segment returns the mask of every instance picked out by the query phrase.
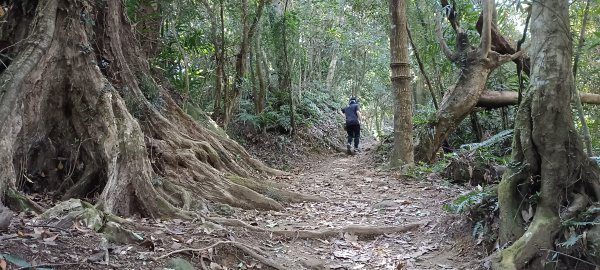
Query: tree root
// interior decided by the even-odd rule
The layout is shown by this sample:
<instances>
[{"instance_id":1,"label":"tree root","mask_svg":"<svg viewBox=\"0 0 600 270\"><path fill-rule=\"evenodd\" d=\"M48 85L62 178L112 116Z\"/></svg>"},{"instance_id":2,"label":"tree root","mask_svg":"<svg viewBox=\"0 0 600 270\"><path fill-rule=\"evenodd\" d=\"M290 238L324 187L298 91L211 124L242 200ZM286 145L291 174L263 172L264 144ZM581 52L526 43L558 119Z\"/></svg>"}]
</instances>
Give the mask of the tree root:
<instances>
[{"instance_id":1,"label":"tree root","mask_svg":"<svg viewBox=\"0 0 600 270\"><path fill-rule=\"evenodd\" d=\"M243 243L234 241L221 241L207 247L195 249L191 248L182 249L173 251L159 257L154 260L160 260L170 256L174 254L185 252L201 252L209 250L223 245L227 245L235 247L241 250L258 261L268 266L278 270L281 269L289 269L257 253L254 248L247 245Z\"/></svg>"},{"instance_id":2,"label":"tree root","mask_svg":"<svg viewBox=\"0 0 600 270\"><path fill-rule=\"evenodd\" d=\"M294 203L308 201L324 201L324 198L316 196L302 194L291 192L285 190L277 184L269 181L262 181L259 183L250 179L233 175L226 178L234 183L248 188L259 193L264 195L277 201Z\"/></svg>"},{"instance_id":3,"label":"tree root","mask_svg":"<svg viewBox=\"0 0 600 270\"><path fill-rule=\"evenodd\" d=\"M43 207L38 204L14 189L10 188L6 194L6 205L11 209L18 212L25 211L32 211L39 214L45 211Z\"/></svg>"},{"instance_id":4,"label":"tree root","mask_svg":"<svg viewBox=\"0 0 600 270\"><path fill-rule=\"evenodd\" d=\"M535 216L526 233L525 233L509 247L505 249L501 252L501 260L498 264L494 265L494 269L505 270L512 270L523 269L540 251L540 249L552 249L554 238L559 229L559 217L553 210L547 207L538 206Z\"/></svg>"},{"instance_id":5,"label":"tree root","mask_svg":"<svg viewBox=\"0 0 600 270\"><path fill-rule=\"evenodd\" d=\"M296 239L321 239L338 236L339 235L345 233L353 234L359 237L359 239L368 239L378 235L397 233L402 233L413 230L421 226L425 226L428 222L418 222L400 226L379 226L357 225L350 225L345 227L334 229L312 230L271 230L253 226L237 219L213 218L209 218L210 221L226 226L232 226L241 227L252 231L268 233L273 235Z\"/></svg>"}]
</instances>

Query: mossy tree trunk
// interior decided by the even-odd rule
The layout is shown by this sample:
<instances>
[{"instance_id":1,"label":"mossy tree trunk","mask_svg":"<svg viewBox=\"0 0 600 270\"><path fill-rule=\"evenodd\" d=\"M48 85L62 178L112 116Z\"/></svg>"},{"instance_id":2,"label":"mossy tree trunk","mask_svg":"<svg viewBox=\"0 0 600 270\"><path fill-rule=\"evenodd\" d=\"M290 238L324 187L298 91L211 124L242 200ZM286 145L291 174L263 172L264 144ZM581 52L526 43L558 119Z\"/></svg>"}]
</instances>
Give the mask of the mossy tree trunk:
<instances>
[{"instance_id":1,"label":"mossy tree trunk","mask_svg":"<svg viewBox=\"0 0 600 270\"><path fill-rule=\"evenodd\" d=\"M125 16L121 0L94 1L47 0L26 2L22 5L16 5L8 12L7 23L3 24L0 39L15 45L5 51L15 60L0 75L0 161L0 194L5 194L6 190L53 192L69 197L84 197L94 201L98 207L107 212L122 215L137 213L154 217L189 216L194 207L206 200L226 203L238 207L275 209L282 208L281 203L259 193L267 193L283 201L290 195L261 180L270 174L278 172L253 159L240 145L201 126L181 110L164 87L155 82L147 59L135 37L135 33ZM245 181L230 181L235 178Z\"/></svg>"},{"instance_id":2,"label":"mossy tree trunk","mask_svg":"<svg viewBox=\"0 0 600 270\"><path fill-rule=\"evenodd\" d=\"M512 164L503 177L498 189L500 208L500 229L499 238L500 246L511 245L501 252L501 261L495 265L495 269L555 269L556 265L550 262L559 253L551 252L558 248L557 238L562 238L564 234L560 234L561 222L575 217L600 198L597 165L585 155L580 138L574 126L570 105L573 86L572 63L572 45L569 20L569 0L550 0L541 2L533 2L532 12L531 91L525 96L518 113L513 143ZM531 221L523 219L522 211L531 207L535 213ZM588 234L587 241L598 243L598 239ZM573 256L583 255L579 252Z\"/></svg>"}]
</instances>

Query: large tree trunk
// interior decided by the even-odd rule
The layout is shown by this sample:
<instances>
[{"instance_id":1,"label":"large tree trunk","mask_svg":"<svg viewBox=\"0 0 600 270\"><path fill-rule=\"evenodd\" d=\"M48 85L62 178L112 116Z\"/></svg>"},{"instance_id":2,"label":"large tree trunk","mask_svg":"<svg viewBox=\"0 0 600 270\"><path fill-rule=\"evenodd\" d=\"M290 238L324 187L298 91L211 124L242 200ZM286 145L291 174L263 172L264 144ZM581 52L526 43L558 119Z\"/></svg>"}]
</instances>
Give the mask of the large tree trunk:
<instances>
[{"instance_id":1,"label":"large tree trunk","mask_svg":"<svg viewBox=\"0 0 600 270\"><path fill-rule=\"evenodd\" d=\"M415 160L430 162L435 161L436 154L442 144L459 123L467 116L477 103L483 91L489 74L497 67L519 56L519 53L512 55L502 55L491 50L492 44L491 24L493 1L489 0L483 0L483 16L484 20L480 43L477 48L471 49L466 31L461 28L453 15L448 16L451 24L456 31L456 52L452 52L444 40L439 22L436 26L436 35L446 56L459 67L460 71L458 80L452 89L445 94L435 118L418 131L417 140L415 148Z\"/></svg>"},{"instance_id":2,"label":"large tree trunk","mask_svg":"<svg viewBox=\"0 0 600 270\"><path fill-rule=\"evenodd\" d=\"M8 53L14 55L14 60L0 76L1 125L0 130L0 195L8 189L17 190L59 192L68 197L87 197L107 212L123 215L138 213L152 217L186 216L203 200L217 201L240 207L277 209L282 207L280 203L259 193L268 192L285 201L295 196L255 180L275 171L252 159L244 149L232 140L218 135L201 126L181 110L162 86L157 84L151 75L150 67L123 12L122 0L86 1L47 0L26 2L26 5L12 8L2 31L2 39L17 43ZM109 60L110 64L105 65L100 62L101 58ZM26 176L33 184L19 180ZM35 12L25 13L36 6Z\"/></svg>"},{"instance_id":3,"label":"large tree trunk","mask_svg":"<svg viewBox=\"0 0 600 270\"><path fill-rule=\"evenodd\" d=\"M531 31L532 35L532 64L531 79L532 89L524 99L518 113L513 143L512 164L504 175L498 189L500 208L500 229L499 238L500 246L511 244L501 252L501 261L495 265L495 269L541 269L545 267L549 269L564 269L553 264L558 253L550 252L560 248L556 243L565 235L570 235L571 228L565 228L570 233L558 234L561 228L561 222L577 216L600 197L597 165L585 155L580 139L574 126L570 103L573 80L571 69L572 49L569 20L569 0L551 0L542 2L533 2ZM598 245L598 237L589 232L584 238L584 246L592 247ZM532 221L524 220L521 211L531 207L535 212ZM559 262L564 262L570 258L559 256ZM578 251L574 256L582 256Z\"/></svg>"},{"instance_id":4,"label":"large tree trunk","mask_svg":"<svg viewBox=\"0 0 600 270\"><path fill-rule=\"evenodd\" d=\"M391 23L390 39L391 59L391 71L392 89L395 94L394 103L395 103L394 118L394 144L390 160L391 166L414 165L414 158L412 128L412 98L410 88L411 75L408 54L408 41L406 9L407 7L405 0L389 0L389 8Z\"/></svg>"}]
</instances>

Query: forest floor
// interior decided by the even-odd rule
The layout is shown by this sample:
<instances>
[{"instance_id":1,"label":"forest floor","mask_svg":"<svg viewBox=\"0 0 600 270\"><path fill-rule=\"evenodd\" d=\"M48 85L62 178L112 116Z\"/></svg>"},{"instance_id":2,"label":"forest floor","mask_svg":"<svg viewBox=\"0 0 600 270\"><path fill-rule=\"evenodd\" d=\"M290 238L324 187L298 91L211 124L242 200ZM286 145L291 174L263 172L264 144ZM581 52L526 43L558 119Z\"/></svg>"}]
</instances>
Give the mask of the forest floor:
<instances>
[{"instance_id":1,"label":"forest floor","mask_svg":"<svg viewBox=\"0 0 600 270\"><path fill-rule=\"evenodd\" d=\"M294 191L321 196L324 201L289 204L280 212L235 209L224 205L212 205L211 218L225 218L238 220L258 229L236 226L210 226L200 220L170 220L130 219L135 225L128 225L146 240L136 243L107 243L101 235L77 226L65 229L31 226L33 217L23 212L14 219L9 231L0 235L0 269L26 269L30 265L46 267L41 269L274 269L269 264L285 269L484 269L480 259L485 256L471 238L471 227L464 217L450 214L441 207L467 190L463 187L450 184L432 174L422 179L409 178L381 168L375 161L374 142L368 142L361 152L354 156L341 153L305 159L291 167L290 175L273 179ZM410 224L416 224L405 232L380 234L367 237L360 233L342 232L320 237L305 237L298 231L311 230L335 230L353 225L401 228ZM286 237L266 230L299 232ZM192 247L196 252L184 251ZM204 248L219 242L212 248ZM174 251L173 255L163 256Z\"/></svg>"}]
</instances>

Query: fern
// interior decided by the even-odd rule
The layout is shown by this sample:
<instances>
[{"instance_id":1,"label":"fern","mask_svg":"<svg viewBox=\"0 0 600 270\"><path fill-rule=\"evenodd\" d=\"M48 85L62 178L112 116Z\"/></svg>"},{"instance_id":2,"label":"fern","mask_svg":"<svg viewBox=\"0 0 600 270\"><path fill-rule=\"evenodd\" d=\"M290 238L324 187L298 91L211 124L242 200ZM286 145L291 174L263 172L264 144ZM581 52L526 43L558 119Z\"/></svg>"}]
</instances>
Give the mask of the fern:
<instances>
[{"instance_id":1,"label":"fern","mask_svg":"<svg viewBox=\"0 0 600 270\"><path fill-rule=\"evenodd\" d=\"M577 235L572 235L570 238L563 242L558 244L558 246L564 247L566 248L570 248L574 246L583 236L579 234L575 234Z\"/></svg>"},{"instance_id":2,"label":"fern","mask_svg":"<svg viewBox=\"0 0 600 270\"><path fill-rule=\"evenodd\" d=\"M469 209L472 206L477 205L483 202L486 198L490 196L490 194L484 191L473 191L466 194L460 196L451 203L449 204L445 204L443 207L444 210L454 213L462 213Z\"/></svg>"}]
</instances>

